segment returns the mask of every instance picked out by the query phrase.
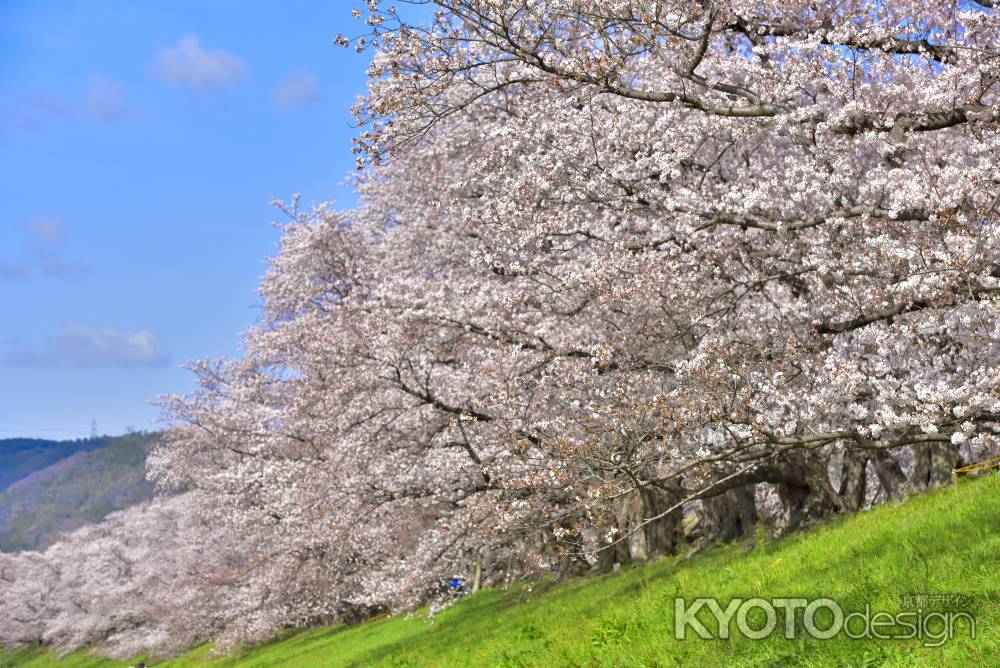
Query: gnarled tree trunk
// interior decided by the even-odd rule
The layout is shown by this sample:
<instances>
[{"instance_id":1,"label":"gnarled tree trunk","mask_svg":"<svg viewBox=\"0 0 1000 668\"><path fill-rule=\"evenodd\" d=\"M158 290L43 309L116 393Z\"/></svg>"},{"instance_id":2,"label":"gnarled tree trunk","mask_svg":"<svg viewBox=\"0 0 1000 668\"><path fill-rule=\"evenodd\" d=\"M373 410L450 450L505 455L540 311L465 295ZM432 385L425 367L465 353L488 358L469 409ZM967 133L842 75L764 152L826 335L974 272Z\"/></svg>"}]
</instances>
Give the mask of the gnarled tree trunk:
<instances>
[{"instance_id":1,"label":"gnarled tree trunk","mask_svg":"<svg viewBox=\"0 0 1000 668\"><path fill-rule=\"evenodd\" d=\"M648 485L627 495L623 501L619 521L619 530L623 540L606 552L613 552L608 557L621 564L631 560L645 560L658 555L674 553L683 538L681 523L682 515L681 507L666 512L681 500L679 485L665 486Z\"/></svg>"},{"instance_id":2,"label":"gnarled tree trunk","mask_svg":"<svg viewBox=\"0 0 1000 668\"><path fill-rule=\"evenodd\" d=\"M828 475L826 459L819 457L807 457L802 452L791 452L784 455L768 466L764 473L766 481L776 483L778 495L783 507L782 517L775 527L776 533L783 533L798 528L803 524L826 516L842 509L839 497L833 488Z\"/></svg>"},{"instance_id":3,"label":"gnarled tree trunk","mask_svg":"<svg viewBox=\"0 0 1000 668\"><path fill-rule=\"evenodd\" d=\"M758 521L753 484L747 484L727 491L717 496L704 499L701 519L699 527L703 544L731 541L747 534Z\"/></svg>"},{"instance_id":4,"label":"gnarled tree trunk","mask_svg":"<svg viewBox=\"0 0 1000 668\"><path fill-rule=\"evenodd\" d=\"M923 491L952 483L953 470L960 465L961 459L958 446L948 443L930 443L914 446L913 450L914 460L914 467L911 479L911 486L916 491Z\"/></svg>"},{"instance_id":5,"label":"gnarled tree trunk","mask_svg":"<svg viewBox=\"0 0 1000 668\"><path fill-rule=\"evenodd\" d=\"M886 494L887 500L894 501L901 500L910 494L910 486L902 469L897 459L885 449L872 450L871 459L880 483Z\"/></svg>"},{"instance_id":6,"label":"gnarled tree trunk","mask_svg":"<svg viewBox=\"0 0 1000 668\"><path fill-rule=\"evenodd\" d=\"M847 512L855 512L864 506L866 497L866 469L869 458L869 454L864 450L852 448L845 448L843 455L843 462L841 468L841 477L838 492L843 510Z\"/></svg>"}]
</instances>

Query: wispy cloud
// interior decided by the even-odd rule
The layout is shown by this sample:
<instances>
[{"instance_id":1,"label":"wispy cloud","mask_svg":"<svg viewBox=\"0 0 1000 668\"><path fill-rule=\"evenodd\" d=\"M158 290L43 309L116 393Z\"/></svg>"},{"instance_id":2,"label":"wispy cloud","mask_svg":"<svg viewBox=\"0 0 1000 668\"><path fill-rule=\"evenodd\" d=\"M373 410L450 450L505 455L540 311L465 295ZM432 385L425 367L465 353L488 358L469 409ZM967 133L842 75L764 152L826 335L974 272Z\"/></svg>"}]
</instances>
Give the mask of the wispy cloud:
<instances>
[{"instance_id":1,"label":"wispy cloud","mask_svg":"<svg viewBox=\"0 0 1000 668\"><path fill-rule=\"evenodd\" d=\"M62 244L65 240L65 236L62 221L56 218L44 217L37 217L22 223L22 228L28 232L31 237L33 245L36 249L45 250Z\"/></svg>"},{"instance_id":2,"label":"wispy cloud","mask_svg":"<svg viewBox=\"0 0 1000 668\"><path fill-rule=\"evenodd\" d=\"M81 325L67 325L61 333L37 347L18 347L8 352L6 359L10 364L37 366L116 366L131 367L164 365L170 358L161 339L153 329L121 330L109 328L93 328Z\"/></svg>"},{"instance_id":3,"label":"wispy cloud","mask_svg":"<svg viewBox=\"0 0 1000 668\"><path fill-rule=\"evenodd\" d=\"M13 263L9 262L0 262L0 280L5 279L18 279L27 277L32 273L30 265L22 262Z\"/></svg>"},{"instance_id":4,"label":"wispy cloud","mask_svg":"<svg viewBox=\"0 0 1000 668\"><path fill-rule=\"evenodd\" d=\"M64 253L65 237L64 225L60 219L51 217L37 217L21 223L18 226L26 236L26 245L22 257L12 260L0 260L0 280L26 278L36 274L55 277L77 276L87 271L87 265L66 258Z\"/></svg>"},{"instance_id":5,"label":"wispy cloud","mask_svg":"<svg viewBox=\"0 0 1000 668\"><path fill-rule=\"evenodd\" d=\"M90 268L85 263L68 260L56 254L37 257L36 270L46 276L59 278L62 277L74 277L79 276L88 272Z\"/></svg>"},{"instance_id":6,"label":"wispy cloud","mask_svg":"<svg viewBox=\"0 0 1000 668\"><path fill-rule=\"evenodd\" d=\"M289 108L308 105L317 102L320 98L320 83L318 77L311 73L291 73L285 77L275 92L275 101L280 107Z\"/></svg>"},{"instance_id":7,"label":"wispy cloud","mask_svg":"<svg viewBox=\"0 0 1000 668\"><path fill-rule=\"evenodd\" d=\"M97 121L108 123L126 119L131 116L133 111L130 104L124 86L108 78L99 75L95 75L89 78L84 108L89 117Z\"/></svg>"},{"instance_id":8,"label":"wispy cloud","mask_svg":"<svg viewBox=\"0 0 1000 668\"><path fill-rule=\"evenodd\" d=\"M197 35L187 34L181 38L176 46L161 49L157 55L156 64L156 75L170 85L185 87L202 92L216 90L228 87L238 82L245 76L247 68L245 62L227 51L220 49L209 51L202 48Z\"/></svg>"},{"instance_id":9,"label":"wispy cloud","mask_svg":"<svg viewBox=\"0 0 1000 668\"><path fill-rule=\"evenodd\" d=\"M65 234L63 221L57 218L49 217L37 217L23 223L22 228L28 233L30 241L31 257L29 262L22 262L19 266L28 266L39 273L48 276L56 277L75 276L86 272L87 268L85 264L67 259L64 255Z\"/></svg>"},{"instance_id":10,"label":"wispy cloud","mask_svg":"<svg viewBox=\"0 0 1000 668\"><path fill-rule=\"evenodd\" d=\"M24 131L43 131L53 127L85 121L104 123L115 123L132 119L140 116L137 109L131 104L125 86L107 77L95 74L89 77L82 99L44 90L13 94L0 109L0 123Z\"/></svg>"},{"instance_id":11,"label":"wispy cloud","mask_svg":"<svg viewBox=\"0 0 1000 668\"><path fill-rule=\"evenodd\" d=\"M9 101L3 114L11 125L19 130L32 131L44 130L52 126L73 120L76 113L73 103L67 98L56 93L41 90L13 96Z\"/></svg>"}]
</instances>

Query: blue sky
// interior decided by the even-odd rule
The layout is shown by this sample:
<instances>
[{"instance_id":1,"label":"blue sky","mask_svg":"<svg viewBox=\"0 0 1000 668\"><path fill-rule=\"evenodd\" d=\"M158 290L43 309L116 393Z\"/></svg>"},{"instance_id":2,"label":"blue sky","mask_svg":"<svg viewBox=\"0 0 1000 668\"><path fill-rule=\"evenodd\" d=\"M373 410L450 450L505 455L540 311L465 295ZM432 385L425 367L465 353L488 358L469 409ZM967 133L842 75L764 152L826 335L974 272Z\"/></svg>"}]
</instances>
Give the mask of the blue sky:
<instances>
[{"instance_id":1,"label":"blue sky","mask_svg":"<svg viewBox=\"0 0 1000 668\"><path fill-rule=\"evenodd\" d=\"M279 239L272 222L281 218L269 200L301 193L304 204L329 200L347 208L355 199L345 180L353 172L351 104L364 89L368 56L332 45L337 34L359 35L364 27L351 17L352 2L237 2L228 0L139 2L45 2L0 0L0 291L0 436L81 437L95 419L102 434L157 427L158 411L147 402L160 394L192 389L190 374L179 366L188 360L238 353L240 332L258 318L257 282Z\"/></svg>"}]
</instances>

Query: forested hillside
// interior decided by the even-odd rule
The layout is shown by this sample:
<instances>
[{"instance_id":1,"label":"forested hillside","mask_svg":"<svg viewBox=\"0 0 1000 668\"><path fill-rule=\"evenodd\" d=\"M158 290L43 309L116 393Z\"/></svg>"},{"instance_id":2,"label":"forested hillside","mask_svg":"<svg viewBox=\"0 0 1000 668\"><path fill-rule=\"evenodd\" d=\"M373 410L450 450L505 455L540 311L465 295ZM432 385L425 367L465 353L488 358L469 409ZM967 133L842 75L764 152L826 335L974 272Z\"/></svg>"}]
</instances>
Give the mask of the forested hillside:
<instances>
[{"instance_id":1,"label":"forested hillside","mask_svg":"<svg viewBox=\"0 0 1000 668\"><path fill-rule=\"evenodd\" d=\"M109 443L109 436L68 441L58 441L30 438L0 439L0 490L5 489L15 482L52 464L78 453L92 451Z\"/></svg>"},{"instance_id":2,"label":"forested hillside","mask_svg":"<svg viewBox=\"0 0 1000 668\"><path fill-rule=\"evenodd\" d=\"M16 464L17 452L26 457L26 463L3 470L9 479L14 471L23 472L30 466L38 467L18 479L0 493L0 551L7 552L42 548L50 544L62 533L102 519L111 512L128 507L152 496L154 486L145 479L145 461L148 448L155 441L157 434L138 433L119 437L105 437L72 442L20 441L3 454ZM24 446L32 443L37 444L32 449Z\"/></svg>"}]
</instances>

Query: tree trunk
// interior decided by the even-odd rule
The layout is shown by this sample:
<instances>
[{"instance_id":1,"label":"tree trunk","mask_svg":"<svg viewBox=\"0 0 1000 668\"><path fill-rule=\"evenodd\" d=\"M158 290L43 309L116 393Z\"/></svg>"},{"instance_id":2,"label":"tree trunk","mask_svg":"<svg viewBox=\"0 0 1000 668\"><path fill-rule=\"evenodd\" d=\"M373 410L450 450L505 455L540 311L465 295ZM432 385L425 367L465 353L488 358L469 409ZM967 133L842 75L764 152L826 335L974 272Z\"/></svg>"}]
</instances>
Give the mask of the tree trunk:
<instances>
[{"instance_id":1,"label":"tree trunk","mask_svg":"<svg viewBox=\"0 0 1000 668\"><path fill-rule=\"evenodd\" d=\"M675 553L683 537L682 522L682 508L677 508L666 515L650 523L645 525L644 529L647 557L656 556ZM640 494L644 519L649 519L660 515L680 501L681 497L679 486L674 489L668 490L657 487L649 486L642 489Z\"/></svg>"},{"instance_id":2,"label":"tree trunk","mask_svg":"<svg viewBox=\"0 0 1000 668\"><path fill-rule=\"evenodd\" d=\"M832 486L827 471L827 459L820 457L807 458L803 452L792 451L770 460L764 461L751 469L736 475L731 475L721 484L707 486L703 492L693 488L694 497L711 504L711 500L737 488L747 488L750 495L755 483L769 483L775 485L782 507L782 516L774 527L774 532L779 534L796 528L805 522L817 519L842 509L840 498ZM741 523L749 527L749 514ZM748 514L750 506L743 504L743 512Z\"/></svg>"},{"instance_id":3,"label":"tree trunk","mask_svg":"<svg viewBox=\"0 0 1000 668\"><path fill-rule=\"evenodd\" d=\"M869 457L868 453L863 450L851 448L845 448L843 455L843 461L841 469L841 477L838 492L843 510L847 512L854 512L864 507L866 496L866 468Z\"/></svg>"},{"instance_id":4,"label":"tree trunk","mask_svg":"<svg viewBox=\"0 0 1000 668\"><path fill-rule=\"evenodd\" d=\"M730 541L741 537L751 530L758 520L753 485L745 485L727 491L717 496L704 499L700 528L703 544Z\"/></svg>"},{"instance_id":5,"label":"tree trunk","mask_svg":"<svg viewBox=\"0 0 1000 668\"><path fill-rule=\"evenodd\" d=\"M632 492L624 500L619 529L624 540L624 545L627 555L624 559L616 560L620 563L632 560L645 560L648 556L646 533L645 528L639 528L644 518L643 498L640 492Z\"/></svg>"},{"instance_id":6,"label":"tree trunk","mask_svg":"<svg viewBox=\"0 0 1000 668\"><path fill-rule=\"evenodd\" d=\"M914 466L911 484L914 491L923 491L952 483L953 470L960 465L959 447L949 443L932 443L913 446Z\"/></svg>"},{"instance_id":7,"label":"tree trunk","mask_svg":"<svg viewBox=\"0 0 1000 668\"><path fill-rule=\"evenodd\" d=\"M909 494L910 488L905 475L896 458L885 449L874 449L871 454L871 460L874 466L879 481L886 493L887 500L894 501L902 500Z\"/></svg>"},{"instance_id":8,"label":"tree trunk","mask_svg":"<svg viewBox=\"0 0 1000 668\"><path fill-rule=\"evenodd\" d=\"M674 553L683 536L681 525L682 511L678 508L663 516L658 517L681 499L679 486L673 491L650 485L628 495L623 499L619 522L619 535L623 538L614 546L613 562L624 563L633 560L645 560L658 555Z\"/></svg>"},{"instance_id":9,"label":"tree trunk","mask_svg":"<svg viewBox=\"0 0 1000 668\"><path fill-rule=\"evenodd\" d=\"M826 460L821 458L810 460L800 453L794 453L784 458L776 464L778 481L777 490L784 509L783 517L776 528L778 533L784 533L795 529L806 523L826 516L841 509L840 499L833 489L828 476Z\"/></svg>"},{"instance_id":10,"label":"tree trunk","mask_svg":"<svg viewBox=\"0 0 1000 668\"><path fill-rule=\"evenodd\" d=\"M605 546L597 552L597 559L591 568L592 572L601 574L611 572L616 564L627 563L630 561L629 549L624 540L620 540L610 545Z\"/></svg>"}]
</instances>

